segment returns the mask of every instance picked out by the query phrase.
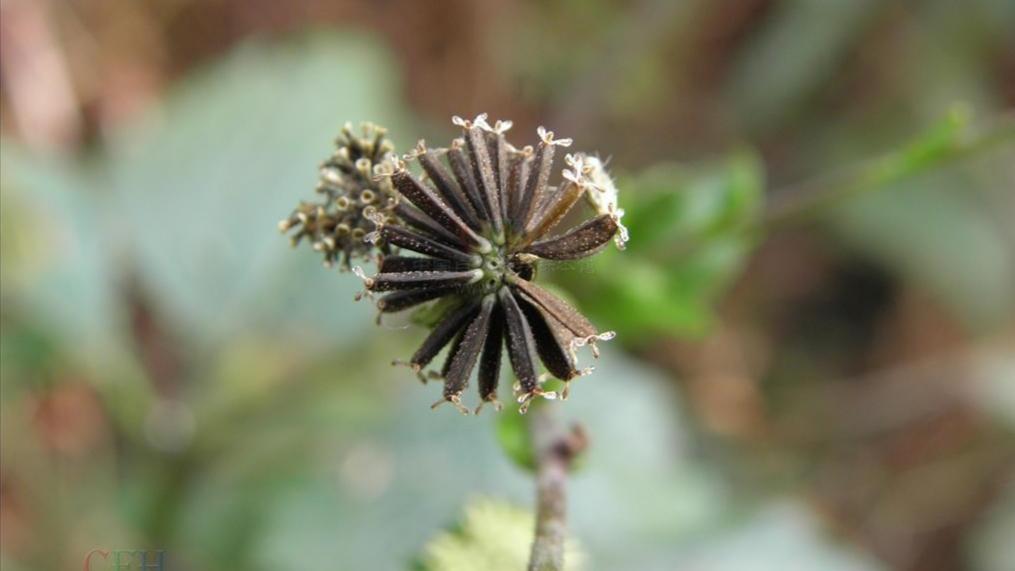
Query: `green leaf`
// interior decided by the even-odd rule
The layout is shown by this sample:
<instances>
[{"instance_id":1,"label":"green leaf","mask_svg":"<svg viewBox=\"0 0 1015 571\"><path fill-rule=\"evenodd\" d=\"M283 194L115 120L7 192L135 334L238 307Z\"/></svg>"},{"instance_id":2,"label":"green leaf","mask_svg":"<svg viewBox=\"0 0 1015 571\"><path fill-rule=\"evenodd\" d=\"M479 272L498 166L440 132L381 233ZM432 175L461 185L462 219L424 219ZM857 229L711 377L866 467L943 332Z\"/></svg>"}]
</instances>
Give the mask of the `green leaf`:
<instances>
[{"instance_id":1,"label":"green leaf","mask_svg":"<svg viewBox=\"0 0 1015 571\"><path fill-rule=\"evenodd\" d=\"M555 265L554 277L574 292L580 303L602 327L616 330L630 342L661 331L675 335L702 334L712 320L712 305L738 271L754 243L754 237L747 232L759 219L763 189L763 172L758 158L747 152L739 152L719 163L694 171L678 165L666 164L658 165L637 176L620 180L626 224L632 233L629 248L623 252L609 250L581 265Z\"/></svg>"},{"instance_id":2,"label":"green leaf","mask_svg":"<svg viewBox=\"0 0 1015 571\"><path fill-rule=\"evenodd\" d=\"M631 249L672 249L674 242L702 239L741 230L758 216L763 196L763 170L760 162L752 153L741 151L720 162L694 170L676 164L659 164L628 180L620 179L621 189L628 201L623 204L627 213L625 221L632 231L630 245Z\"/></svg>"},{"instance_id":3,"label":"green leaf","mask_svg":"<svg viewBox=\"0 0 1015 571\"><path fill-rule=\"evenodd\" d=\"M528 429L528 417L513 410L508 410L498 415L496 423L496 439L508 457L518 466L528 471L534 471L536 466L535 455ZM539 402L532 405L537 407Z\"/></svg>"}]
</instances>

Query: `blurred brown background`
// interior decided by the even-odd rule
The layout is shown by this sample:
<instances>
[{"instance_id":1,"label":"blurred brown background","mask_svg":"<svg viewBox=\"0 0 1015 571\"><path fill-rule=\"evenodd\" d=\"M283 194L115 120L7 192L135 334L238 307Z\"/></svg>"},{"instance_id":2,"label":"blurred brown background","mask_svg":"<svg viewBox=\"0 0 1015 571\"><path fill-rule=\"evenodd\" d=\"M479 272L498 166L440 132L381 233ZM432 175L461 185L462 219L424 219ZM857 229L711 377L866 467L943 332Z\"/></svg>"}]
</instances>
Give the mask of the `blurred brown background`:
<instances>
[{"instance_id":1,"label":"blurred brown background","mask_svg":"<svg viewBox=\"0 0 1015 571\"><path fill-rule=\"evenodd\" d=\"M419 137L449 140L452 114L514 119L515 138L530 139L542 124L609 158L634 221L650 217L658 196L688 196L672 221L657 214L664 238L598 269L626 277L551 275L604 325L622 333L595 376L576 385L569 408L590 427L594 450L572 493L575 530L588 569L855 569L1007 571L1015 564L1015 143L1015 5L1004 0L943 1L689 0L511 2L84 0L4 0L0 6L0 123L3 137L1 561L5 569L76 569L91 548L165 548L173 569L435 568L426 541L455 519L473 493L530 504L527 477L504 460L492 435L494 418L459 418L425 411L431 392L385 364L408 351L421 332L376 330L368 307L351 301L356 279L321 269L310 251L289 252L273 225L312 190L316 167L343 121L373 120L387 125L403 151ZM767 205L744 223L761 229L744 242L741 225L697 224L693 216L739 216L734 206L709 206L713 183L735 179L743 163Z\"/></svg>"}]
</instances>

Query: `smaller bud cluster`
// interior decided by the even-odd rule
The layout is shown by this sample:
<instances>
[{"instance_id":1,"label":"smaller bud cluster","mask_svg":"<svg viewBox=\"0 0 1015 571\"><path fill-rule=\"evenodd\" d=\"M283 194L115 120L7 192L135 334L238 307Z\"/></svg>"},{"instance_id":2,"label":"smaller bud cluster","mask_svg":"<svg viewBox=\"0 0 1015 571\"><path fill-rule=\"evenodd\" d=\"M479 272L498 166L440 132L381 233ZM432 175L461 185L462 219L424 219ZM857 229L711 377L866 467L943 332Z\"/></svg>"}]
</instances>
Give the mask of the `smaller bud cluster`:
<instances>
[{"instance_id":1,"label":"smaller bud cluster","mask_svg":"<svg viewBox=\"0 0 1015 571\"><path fill-rule=\"evenodd\" d=\"M278 224L282 232L295 230L290 239L294 247L306 238L313 249L322 253L325 267L331 267L338 263L342 269L349 269L352 260L368 257L376 246L366 240L368 233L375 228L378 221L395 220L392 211L396 202L396 193L388 175L397 167L392 143L386 136L386 129L369 123L362 123L357 134L347 122L336 140L336 151L320 167L319 181L316 188L322 200L311 202L301 202L291 215Z\"/></svg>"}]
</instances>

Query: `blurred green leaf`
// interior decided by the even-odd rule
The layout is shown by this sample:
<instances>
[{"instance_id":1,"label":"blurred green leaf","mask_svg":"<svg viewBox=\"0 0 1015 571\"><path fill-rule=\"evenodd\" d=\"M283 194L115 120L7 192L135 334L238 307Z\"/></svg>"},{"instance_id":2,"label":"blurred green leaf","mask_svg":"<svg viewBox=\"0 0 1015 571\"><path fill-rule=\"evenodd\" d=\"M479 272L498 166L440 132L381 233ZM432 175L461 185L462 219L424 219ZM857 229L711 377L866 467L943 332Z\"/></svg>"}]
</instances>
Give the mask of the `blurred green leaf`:
<instances>
[{"instance_id":1,"label":"blurred green leaf","mask_svg":"<svg viewBox=\"0 0 1015 571\"><path fill-rule=\"evenodd\" d=\"M33 323L25 320L23 316L17 316L6 314L0 326L0 373L4 380L4 390L1 397L5 400L19 396L21 389L25 389L43 379L49 380L61 364L61 346L48 331L42 330Z\"/></svg>"},{"instance_id":2,"label":"blurred green leaf","mask_svg":"<svg viewBox=\"0 0 1015 571\"><path fill-rule=\"evenodd\" d=\"M625 201L623 205L626 211L625 222L632 230L629 246L633 251L652 249L663 250L663 254L682 241L697 241L739 230L756 219L763 196L763 171L759 160L751 153L744 151L730 156L724 161L694 170L676 164L661 164L650 168L629 180L621 179L620 183Z\"/></svg>"},{"instance_id":3,"label":"blurred green leaf","mask_svg":"<svg viewBox=\"0 0 1015 571\"><path fill-rule=\"evenodd\" d=\"M992 117L974 127L970 111L965 105L953 105L951 111L941 120L909 142L874 159L788 191L776 192L763 224L767 228L819 214L850 247L861 250L945 302L972 327L982 328L1004 322L1014 302L1010 292L1015 290L1015 263L1009 255L1015 244L1002 214L1015 211L1010 181L1015 180L1015 166L1011 159L1015 144L1015 122L1008 116Z\"/></svg>"},{"instance_id":4,"label":"blurred green leaf","mask_svg":"<svg viewBox=\"0 0 1015 571\"><path fill-rule=\"evenodd\" d=\"M983 571L1006 571L1015 568L1015 546L1011 539L1015 534L1015 480L1010 480L998 496L994 503L978 520L975 524L969 540L969 547L971 567Z\"/></svg>"},{"instance_id":5,"label":"blurred green leaf","mask_svg":"<svg viewBox=\"0 0 1015 571\"><path fill-rule=\"evenodd\" d=\"M507 455L516 465L530 472L535 470L535 455L528 429L528 416L517 413L512 407L498 415L496 425L496 436L499 443ZM534 402L534 406L539 404Z\"/></svg>"},{"instance_id":6,"label":"blurred green leaf","mask_svg":"<svg viewBox=\"0 0 1015 571\"><path fill-rule=\"evenodd\" d=\"M535 520L533 513L504 502L486 498L475 498L465 506L463 520L456 528L436 536L425 547L419 568L425 571L516 571L525 568L528 560ZM584 555L575 541L568 541L565 547L565 570L576 571L584 567Z\"/></svg>"},{"instance_id":7,"label":"blurred green leaf","mask_svg":"<svg viewBox=\"0 0 1015 571\"><path fill-rule=\"evenodd\" d=\"M388 126L395 134L408 132L390 59L374 40L364 36L320 34L289 43L251 43L184 81L161 109L139 125L116 135L109 159L117 204L115 229L137 257L143 282L186 329L207 340L222 339L257 326L312 338L316 332L330 341L355 338L371 322L369 304L347 304L361 284L352 275L323 270L312 252L289 252L287 240L274 229L301 199L311 195L317 178L316 166L333 151L331 142L343 122L369 120Z\"/></svg>"},{"instance_id":8,"label":"blurred green leaf","mask_svg":"<svg viewBox=\"0 0 1015 571\"><path fill-rule=\"evenodd\" d=\"M985 327L1004 322L1015 301L1010 294L1015 288L1015 263L1010 255L1015 243L1007 230L1008 224L1000 213L1015 211L1011 185L1015 172L1009 150L987 154L951 168L894 183L890 191L860 196L843 204L828 216L833 229L849 246L860 250L907 278L948 305L972 327Z\"/></svg>"},{"instance_id":9,"label":"blurred green leaf","mask_svg":"<svg viewBox=\"0 0 1015 571\"><path fill-rule=\"evenodd\" d=\"M941 162L960 149L971 122L970 110L958 104L944 118L916 137L912 142L878 159L862 172L855 184L863 189L883 187Z\"/></svg>"},{"instance_id":10,"label":"blurred green leaf","mask_svg":"<svg viewBox=\"0 0 1015 571\"><path fill-rule=\"evenodd\" d=\"M1015 122L1006 117L992 118L974 130L970 109L964 105L956 104L944 117L905 143L875 158L791 188L774 192L760 230L770 230L779 225L825 213L835 215L832 211L835 206L865 194L884 190L934 170L953 166L958 161L990 155L1000 149L1010 148L1015 141Z\"/></svg>"},{"instance_id":11,"label":"blurred green leaf","mask_svg":"<svg viewBox=\"0 0 1015 571\"><path fill-rule=\"evenodd\" d=\"M452 409L429 410L441 389L433 384L422 386L404 369L385 367L376 370L346 372L342 385L358 384L334 398L314 400L313 412L336 400L333 414L303 413L295 406L265 427L265 417L249 418L250 431L236 431L219 468L230 478L205 479L215 484L187 503L187 522L228 521L227 507L210 499L230 495L230 503L256 502L264 507L263 527L256 529L254 568L314 569L324 557L337 569L403 569L438 530L459 519L462 508L473 494L501 497L519 505L532 506L532 476L515 468L489 429L504 417L520 416L509 409L492 418L488 407L480 417L464 418ZM574 474L570 489L572 534L582 542L598 569L627 569L623 562L634 552L664 560L686 550L694 535L719 524L726 505L721 482L689 459L695 454L679 415L679 397L659 372L628 358L606 344L594 375L576 380L563 415L570 421L579 420L586 426L592 443L586 469ZM271 469L269 453L253 467L246 459L265 439L286 428L303 439L288 441L313 463L292 467L286 460ZM247 499L237 497L243 480L274 478L275 486ZM347 400L358 391L367 393L360 398L384 405L366 417L349 421L350 409L366 406ZM391 388L391 400L377 399L377 387ZM186 532L188 537L215 527L207 523ZM320 374L334 374L335 364L321 365ZM303 558L304 553L317 553L317 558Z\"/></svg>"},{"instance_id":12,"label":"blurred green leaf","mask_svg":"<svg viewBox=\"0 0 1015 571\"><path fill-rule=\"evenodd\" d=\"M850 549L847 545L836 545L823 535L817 515L800 502L790 500L776 501L764 506L740 525L697 546L678 568L688 568L703 571L738 571L745 568L745 560L750 562L748 568L754 571L781 571L789 568L828 571L877 571L885 567L870 555Z\"/></svg>"},{"instance_id":13,"label":"blurred green leaf","mask_svg":"<svg viewBox=\"0 0 1015 571\"><path fill-rule=\"evenodd\" d=\"M560 282L574 291L582 306L605 327L616 330L629 340L636 340L660 331L679 335L703 333L711 321L713 302L739 270L755 239L745 231L758 221L763 190L763 172L758 158L747 152L741 152L720 163L694 171L675 165L658 165L634 177L620 180L627 224L631 233L629 248L623 252L609 250L581 265L569 266L558 265L554 275ZM584 274L594 274L596 279L590 280Z\"/></svg>"},{"instance_id":14,"label":"blurred green leaf","mask_svg":"<svg viewBox=\"0 0 1015 571\"><path fill-rule=\"evenodd\" d=\"M31 154L13 141L4 141L0 148L0 199L2 203L0 229L4 270L1 278L6 313L18 314L55 335L81 362L101 365L94 361L115 355L119 347L116 327L115 284L113 256L119 253L117 247L104 232L103 204L91 172L69 158Z\"/></svg>"}]
</instances>

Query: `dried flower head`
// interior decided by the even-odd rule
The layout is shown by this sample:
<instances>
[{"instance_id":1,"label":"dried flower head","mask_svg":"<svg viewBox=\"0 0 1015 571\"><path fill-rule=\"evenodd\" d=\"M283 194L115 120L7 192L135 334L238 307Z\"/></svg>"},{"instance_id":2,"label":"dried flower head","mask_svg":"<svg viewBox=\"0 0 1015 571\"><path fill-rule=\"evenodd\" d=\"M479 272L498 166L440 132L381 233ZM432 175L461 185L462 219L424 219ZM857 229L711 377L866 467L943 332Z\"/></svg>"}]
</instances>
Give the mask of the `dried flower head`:
<instances>
[{"instance_id":1,"label":"dried flower head","mask_svg":"<svg viewBox=\"0 0 1015 571\"><path fill-rule=\"evenodd\" d=\"M289 216L278 223L282 232L297 229L290 239L294 247L305 238L315 250L323 253L325 266L330 267L339 262L341 268L348 269L351 260L368 257L375 245L365 241L365 237L375 226L373 219L383 220L390 217L396 194L392 188L390 178L379 175L392 172L395 165L393 146L387 138L385 129L369 123L362 123L359 134L354 132L351 124L346 124L336 141L336 152L320 166L319 180L316 190L321 196L320 202L302 202Z\"/></svg>"},{"instance_id":2,"label":"dried flower head","mask_svg":"<svg viewBox=\"0 0 1015 571\"><path fill-rule=\"evenodd\" d=\"M498 406L496 395L503 347L517 378L516 395L523 413L534 396L557 398L556 392L543 391L539 365L566 384L586 372L578 369L575 349L589 344L597 355L595 342L612 338L613 332L601 332L571 305L532 282L538 260L577 260L600 251L619 231L621 211L616 207L616 190L599 160L578 154L565 156L568 167L556 185L551 184L551 171L557 148L570 146L571 139L558 139L540 126L537 146L517 148L504 138L511 122L487 123L485 114L471 121L455 117L454 124L462 128L462 136L445 149L428 148L422 141L406 159L418 161L427 177L422 181L398 161L390 173L380 176L394 187L399 197L391 217L372 217L378 228L366 238L382 246L414 252L420 256L400 255L383 256L378 274L368 277L357 267L368 292L385 293L376 302L381 313L397 312L439 299L445 299L449 308L408 363L424 380L423 371L445 346L451 346L440 372L431 375L444 379L442 402L450 402L466 413L460 399L477 364L480 399ZM588 199L598 211L597 216L556 236L549 235L575 204L590 193L603 193Z\"/></svg>"}]
</instances>

